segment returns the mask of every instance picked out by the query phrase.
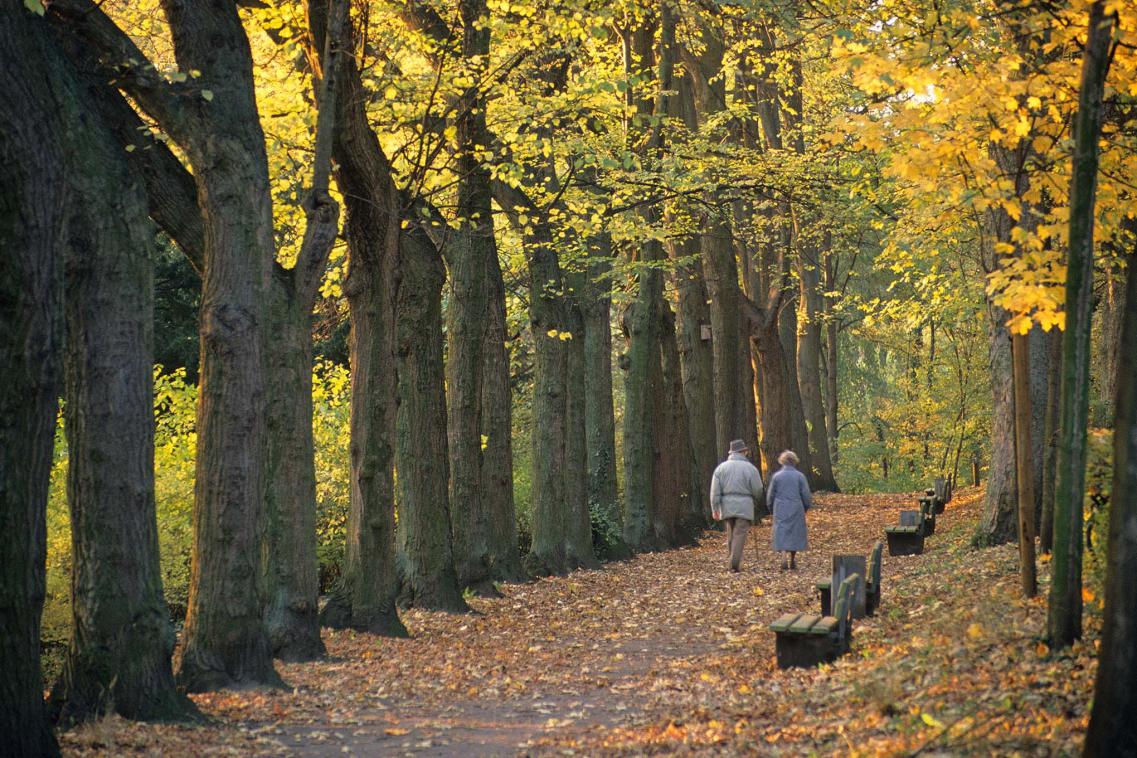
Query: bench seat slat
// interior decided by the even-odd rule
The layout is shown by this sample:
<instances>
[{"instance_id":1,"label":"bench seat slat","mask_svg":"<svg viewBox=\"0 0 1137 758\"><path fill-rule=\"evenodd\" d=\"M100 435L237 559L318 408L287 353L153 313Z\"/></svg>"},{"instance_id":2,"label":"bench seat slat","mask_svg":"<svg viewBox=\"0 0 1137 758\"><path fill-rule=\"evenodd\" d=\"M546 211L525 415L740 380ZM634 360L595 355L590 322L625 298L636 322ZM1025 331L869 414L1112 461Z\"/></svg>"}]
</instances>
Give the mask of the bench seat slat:
<instances>
[{"instance_id":1,"label":"bench seat slat","mask_svg":"<svg viewBox=\"0 0 1137 758\"><path fill-rule=\"evenodd\" d=\"M827 616L822 618L809 630L811 634L823 635L836 633L839 625L839 619L832 616Z\"/></svg>"},{"instance_id":2,"label":"bench seat slat","mask_svg":"<svg viewBox=\"0 0 1137 758\"><path fill-rule=\"evenodd\" d=\"M811 628L822 618L817 615L812 615L804 614L788 628L791 634L801 634L808 633Z\"/></svg>"},{"instance_id":3,"label":"bench seat slat","mask_svg":"<svg viewBox=\"0 0 1137 758\"><path fill-rule=\"evenodd\" d=\"M777 633L784 633L803 615L799 613L788 613L781 616L770 625L771 630Z\"/></svg>"},{"instance_id":4,"label":"bench seat slat","mask_svg":"<svg viewBox=\"0 0 1137 758\"><path fill-rule=\"evenodd\" d=\"M821 580L816 583L816 588L820 590L829 589L831 588L831 580Z\"/></svg>"}]
</instances>

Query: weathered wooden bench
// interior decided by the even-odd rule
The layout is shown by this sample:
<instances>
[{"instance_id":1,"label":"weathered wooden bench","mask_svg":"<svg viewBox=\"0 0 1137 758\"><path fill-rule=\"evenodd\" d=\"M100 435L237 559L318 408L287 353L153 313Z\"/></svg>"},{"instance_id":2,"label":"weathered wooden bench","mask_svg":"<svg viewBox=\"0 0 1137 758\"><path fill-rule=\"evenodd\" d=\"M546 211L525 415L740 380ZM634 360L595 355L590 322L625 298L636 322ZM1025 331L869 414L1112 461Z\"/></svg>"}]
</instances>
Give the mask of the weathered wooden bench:
<instances>
[{"instance_id":1,"label":"weathered wooden bench","mask_svg":"<svg viewBox=\"0 0 1137 758\"><path fill-rule=\"evenodd\" d=\"M865 582L866 602L866 614L872 617L880 606L881 598L881 585L883 550L883 542L878 540L874 545L869 557Z\"/></svg>"},{"instance_id":2,"label":"weathered wooden bench","mask_svg":"<svg viewBox=\"0 0 1137 758\"><path fill-rule=\"evenodd\" d=\"M834 555L832 559L832 573L830 579L820 581L816 584L820 597L820 611L823 617L831 614L831 587L839 586L845 576L857 574L863 577L867 577L865 556L856 555ZM863 583L855 588L851 612L854 619L863 618L866 614L866 589Z\"/></svg>"},{"instance_id":3,"label":"weathered wooden bench","mask_svg":"<svg viewBox=\"0 0 1137 758\"><path fill-rule=\"evenodd\" d=\"M921 505L920 509L923 515L923 533L926 538L934 535L936 527L936 508L934 500L921 499Z\"/></svg>"},{"instance_id":4,"label":"weathered wooden bench","mask_svg":"<svg viewBox=\"0 0 1137 758\"><path fill-rule=\"evenodd\" d=\"M844 578L838 588L834 614L830 616L788 613L779 618L769 626L776 635L776 654L779 668L814 666L822 662L830 662L849 651L852 634L852 598L856 585L863 584L861 575L854 574Z\"/></svg>"},{"instance_id":5,"label":"weathered wooden bench","mask_svg":"<svg viewBox=\"0 0 1137 758\"><path fill-rule=\"evenodd\" d=\"M902 510L900 514L900 520L899 525L886 527L885 532L890 556L918 555L923 552L925 537L922 511Z\"/></svg>"}]
</instances>

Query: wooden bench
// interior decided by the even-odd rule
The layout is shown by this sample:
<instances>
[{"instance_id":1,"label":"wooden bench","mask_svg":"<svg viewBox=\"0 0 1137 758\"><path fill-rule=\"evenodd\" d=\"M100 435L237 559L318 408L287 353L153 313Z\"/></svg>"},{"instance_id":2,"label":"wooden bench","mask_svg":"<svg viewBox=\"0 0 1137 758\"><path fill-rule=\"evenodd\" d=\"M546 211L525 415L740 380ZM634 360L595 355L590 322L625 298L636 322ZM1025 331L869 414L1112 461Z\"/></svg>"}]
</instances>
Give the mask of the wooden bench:
<instances>
[{"instance_id":1,"label":"wooden bench","mask_svg":"<svg viewBox=\"0 0 1137 758\"><path fill-rule=\"evenodd\" d=\"M878 540L869 555L865 584L866 602L866 614L872 617L880 606L881 598L881 585L883 550L883 542Z\"/></svg>"},{"instance_id":2,"label":"wooden bench","mask_svg":"<svg viewBox=\"0 0 1137 758\"><path fill-rule=\"evenodd\" d=\"M899 525L884 528L890 556L918 555L922 553L924 548L924 528L922 511L901 510Z\"/></svg>"},{"instance_id":3,"label":"wooden bench","mask_svg":"<svg viewBox=\"0 0 1137 758\"><path fill-rule=\"evenodd\" d=\"M934 499L930 500L922 497L920 509L923 515L923 533L926 538L934 535L936 526L936 507Z\"/></svg>"},{"instance_id":4,"label":"wooden bench","mask_svg":"<svg viewBox=\"0 0 1137 758\"><path fill-rule=\"evenodd\" d=\"M938 515L943 513L947 504L951 502L952 496L952 483L950 478L939 477L935 479L933 492L935 509L934 513Z\"/></svg>"},{"instance_id":5,"label":"wooden bench","mask_svg":"<svg viewBox=\"0 0 1137 758\"><path fill-rule=\"evenodd\" d=\"M838 588L834 614L830 616L788 613L778 618L769 628L776 633L776 654L779 668L814 666L822 662L830 662L849 651L852 634L852 598L857 584L863 584L861 575L854 574L844 578Z\"/></svg>"},{"instance_id":6,"label":"wooden bench","mask_svg":"<svg viewBox=\"0 0 1137 758\"><path fill-rule=\"evenodd\" d=\"M866 561L865 556L855 555L834 555L832 561L832 573L830 579L820 581L816 584L820 597L820 609L822 616L831 615L831 589L834 585L839 587L843 577L856 574L867 578ZM863 618L867 613L866 588L863 583L855 588L851 612L854 619Z\"/></svg>"}]
</instances>

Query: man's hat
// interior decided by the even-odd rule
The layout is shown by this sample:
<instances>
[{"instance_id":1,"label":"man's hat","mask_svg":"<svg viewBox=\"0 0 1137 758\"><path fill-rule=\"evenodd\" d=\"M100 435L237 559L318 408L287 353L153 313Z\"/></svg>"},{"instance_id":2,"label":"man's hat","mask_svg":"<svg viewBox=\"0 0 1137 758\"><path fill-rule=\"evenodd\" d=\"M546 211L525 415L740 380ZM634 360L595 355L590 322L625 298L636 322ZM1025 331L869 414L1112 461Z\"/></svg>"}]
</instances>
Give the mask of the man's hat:
<instances>
[{"instance_id":1,"label":"man's hat","mask_svg":"<svg viewBox=\"0 0 1137 758\"><path fill-rule=\"evenodd\" d=\"M729 453L733 454L736 453L744 453L749 451L749 448L745 441L741 439L731 440L730 444Z\"/></svg>"}]
</instances>

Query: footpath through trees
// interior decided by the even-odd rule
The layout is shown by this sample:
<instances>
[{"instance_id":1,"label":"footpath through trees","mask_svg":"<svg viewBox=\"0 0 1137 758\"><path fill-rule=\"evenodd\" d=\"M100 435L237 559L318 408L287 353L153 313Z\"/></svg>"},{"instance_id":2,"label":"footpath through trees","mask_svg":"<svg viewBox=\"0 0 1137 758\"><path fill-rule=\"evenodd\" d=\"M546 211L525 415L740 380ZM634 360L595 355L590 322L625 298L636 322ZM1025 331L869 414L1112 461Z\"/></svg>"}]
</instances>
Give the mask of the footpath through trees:
<instances>
[{"instance_id":1,"label":"footpath through trees","mask_svg":"<svg viewBox=\"0 0 1137 758\"><path fill-rule=\"evenodd\" d=\"M411 638L391 639L350 631L324 631L329 659L308 663L281 663L279 671L291 689L194 694L196 704L216 721L204 726L157 725L105 719L60 735L64 753L75 755L157 749L171 755L230 749L238 754L375 755L641 754L651 752L878 755L919 751L986 754L1039 750L1052 754L1077 752L1087 724L1100 614L1097 598L1088 598L1087 639L1053 657L1043 642L1047 614L1043 599L1021 600L1014 544L978 550L967 547L981 508L981 490L957 492L922 556L883 557L884 597L876 616L855 621L851 654L818 669L777 670L769 622L783 613L817 606L816 581L828 575L833 553L866 553L913 495L821 496L810 518L810 551L799 556L800 570L782 573L769 546L769 522L754 529L741 574L729 574L721 535L710 532L693 548L647 554L597 570L502 587L502 599L471 598L474 615L410 610L404 616Z\"/></svg>"}]
</instances>

